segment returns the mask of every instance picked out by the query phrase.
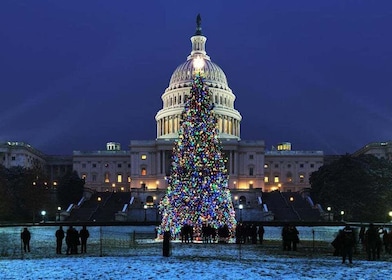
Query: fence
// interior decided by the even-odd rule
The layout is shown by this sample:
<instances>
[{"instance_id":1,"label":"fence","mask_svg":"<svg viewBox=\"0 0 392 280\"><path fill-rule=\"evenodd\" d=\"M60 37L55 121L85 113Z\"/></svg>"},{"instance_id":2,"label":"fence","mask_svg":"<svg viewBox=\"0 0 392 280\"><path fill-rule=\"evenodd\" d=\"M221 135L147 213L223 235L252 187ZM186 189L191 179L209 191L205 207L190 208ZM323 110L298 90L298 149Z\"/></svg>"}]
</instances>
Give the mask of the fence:
<instances>
[{"instance_id":1,"label":"fence","mask_svg":"<svg viewBox=\"0 0 392 280\"><path fill-rule=\"evenodd\" d=\"M160 255L162 250L161 245L161 240L156 239L155 226L88 226L90 237L87 242L87 256L139 256ZM59 225L41 226L29 226L28 228L31 233L31 253L24 253L20 236L23 226L15 227L0 227L0 259L47 258L62 257L56 254L56 244L55 233ZM335 227L320 226L318 227L297 227L300 233L301 244L302 250L313 251L332 251L331 243L340 227ZM277 226L269 226L265 228L264 241L264 247L270 250L281 250L281 227ZM66 248L65 240L63 243L62 253L65 254ZM78 231L82 227L75 226ZM68 227L64 225L64 232Z\"/></svg>"}]
</instances>

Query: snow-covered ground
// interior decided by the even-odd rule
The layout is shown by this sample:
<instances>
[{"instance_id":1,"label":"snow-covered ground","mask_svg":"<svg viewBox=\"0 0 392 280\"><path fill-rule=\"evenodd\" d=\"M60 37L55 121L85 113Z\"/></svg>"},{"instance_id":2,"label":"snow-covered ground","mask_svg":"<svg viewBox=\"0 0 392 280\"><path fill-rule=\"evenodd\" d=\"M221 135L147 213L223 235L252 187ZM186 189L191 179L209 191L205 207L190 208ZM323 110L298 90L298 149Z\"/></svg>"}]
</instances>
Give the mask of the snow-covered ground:
<instances>
[{"instance_id":1,"label":"snow-covered ground","mask_svg":"<svg viewBox=\"0 0 392 280\"><path fill-rule=\"evenodd\" d=\"M354 260L354 265L341 264L340 258L326 255L305 256L300 253L290 252L284 254L270 255L265 251L258 249L250 245L242 245L241 252L238 245L232 244L173 244L172 256L163 258L159 249L161 244L156 243L156 255L146 255L110 257L86 257L82 255L51 258L15 260L0 260L0 274L2 279L215 279L349 279L390 279L392 269L390 261L378 261L370 262L363 260Z\"/></svg>"},{"instance_id":2,"label":"snow-covered ground","mask_svg":"<svg viewBox=\"0 0 392 280\"><path fill-rule=\"evenodd\" d=\"M392 268L392 257L384 254L380 261L367 262L363 253L354 255L354 265L341 264L341 258L332 256L332 248L326 248L316 251L300 243L298 252L283 252L279 245L272 247L273 243L261 245L249 244L240 245L236 244L204 244L200 243L184 244L176 241L172 243L172 255L168 257L162 257L162 241L150 239L144 240L138 240L136 245L116 249L115 243L110 253L107 248L102 257L98 255L98 244L92 239L86 255L54 255L54 245L50 247L32 244L32 253L23 254L18 259L1 256L0 261L0 271L1 279L193 279L328 279L390 279ZM38 235L44 237L49 228L36 229L30 229L36 237L36 244ZM0 229L0 236L4 233L4 229ZM47 237L52 238L53 230Z\"/></svg>"}]
</instances>

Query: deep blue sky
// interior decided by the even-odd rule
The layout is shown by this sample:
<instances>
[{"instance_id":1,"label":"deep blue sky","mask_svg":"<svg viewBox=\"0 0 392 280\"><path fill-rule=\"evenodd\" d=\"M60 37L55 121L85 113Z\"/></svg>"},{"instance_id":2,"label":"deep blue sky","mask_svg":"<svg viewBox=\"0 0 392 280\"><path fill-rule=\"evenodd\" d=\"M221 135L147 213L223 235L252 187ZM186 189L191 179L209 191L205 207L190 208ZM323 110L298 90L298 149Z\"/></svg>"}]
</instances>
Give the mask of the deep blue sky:
<instances>
[{"instance_id":1,"label":"deep blue sky","mask_svg":"<svg viewBox=\"0 0 392 280\"><path fill-rule=\"evenodd\" d=\"M184 62L191 49L190 37L194 34L196 14L201 13L203 32L207 39L207 53L226 73L229 85L237 97L235 107L243 116L241 137L245 140L265 140L267 149L281 141L291 141L295 150L323 150L327 154L351 153L369 142L392 140L392 1L297 0L193 1L154 0L144 1L87 1L1 0L0 5L0 141L25 141L47 154L72 154L73 150L89 151L104 149L107 141L119 141L125 150L130 140L151 140L156 138L155 114L162 106L161 95L168 85L172 73L178 65Z\"/></svg>"}]
</instances>

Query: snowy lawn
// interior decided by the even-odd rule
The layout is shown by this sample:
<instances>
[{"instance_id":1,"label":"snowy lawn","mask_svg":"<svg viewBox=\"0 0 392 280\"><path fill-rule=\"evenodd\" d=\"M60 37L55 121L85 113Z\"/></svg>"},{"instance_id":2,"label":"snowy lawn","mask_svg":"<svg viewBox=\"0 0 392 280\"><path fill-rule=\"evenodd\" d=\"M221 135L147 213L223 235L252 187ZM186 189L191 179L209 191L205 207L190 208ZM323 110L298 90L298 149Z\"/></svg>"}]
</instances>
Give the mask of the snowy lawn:
<instances>
[{"instance_id":1,"label":"snowy lawn","mask_svg":"<svg viewBox=\"0 0 392 280\"><path fill-rule=\"evenodd\" d=\"M141 245L131 251L129 256L107 257L96 257L85 255L64 255L54 258L50 258L24 255L25 259L0 260L0 274L3 279L190 279L293 279L390 279L392 268L391 257L384 256L382 261L369 262L365 260L363 254L354 256L354 265L341 264L341 259L328 252L283 252L279 249L268 246L247 244L240 246L236 244L184 244L172 241L172 255L168 257L162 257L162 243L157 241Z\"/></svg>"},{"instance_id":2,"label":"snowy lawn","mask_svg":"<svg viewBox=\"0 0 392 280\"><path fill-rule=\"evenodd\" d=\"M90 227L90 237L87 247L87 254L69 255L55 255L54 231L58 227L29 227L32 234L31 253L24 254L20 250L20 227L10 228L0 228L0 279L185 279L189 280L204 279L325 279L391 279L392 259L391 255L382 254L381 261L367 262L363 252L354 254L354 265L341 264L341 258L332 256L333 249L330 243L333 239L337 229L328 227L300 228L301 241L297 252L282 251L280 239L280 228L266 228L266 241L263 245L257 244L205 244L199 243L183 244L177 241L172 241L172 256L162 257L162 241L151 238L154 228L148 227L106 227L102 229L98 227ZM147 233L149 237L134 240L135 231ZM136 233L136 237L143 236Z\"/></svg>"}]
</instances>

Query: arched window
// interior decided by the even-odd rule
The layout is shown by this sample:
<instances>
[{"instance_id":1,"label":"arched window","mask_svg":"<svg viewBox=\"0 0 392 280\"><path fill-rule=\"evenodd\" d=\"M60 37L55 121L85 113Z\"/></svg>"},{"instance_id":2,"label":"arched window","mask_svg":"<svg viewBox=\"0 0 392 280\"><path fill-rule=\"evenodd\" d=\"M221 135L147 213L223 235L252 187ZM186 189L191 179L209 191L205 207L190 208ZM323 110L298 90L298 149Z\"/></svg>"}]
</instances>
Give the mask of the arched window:
<instances>
[{"instance_id":1,"label":"arched window","mask_svg":"<svg viewBox=\"0 0 392 280\"><path fill-rule=\"evenodd\" d=\"M154 203L154 200L152 196L147 196L146 199L146 205L150 207L152 207Z\"/></svg>"},{"instance_id":2,"label":"arched window","mask_svg":"<svg viewBox=\"0 0 392 280\"><path fill-rule=\"evenodd\" d=\"M146 176L147 175L147 171L145 167L142 167L141 170L141 174L142 176Z\"/></svg>"}]
</instances>

